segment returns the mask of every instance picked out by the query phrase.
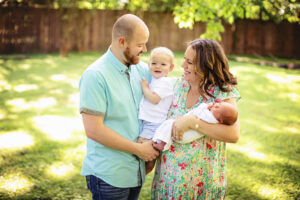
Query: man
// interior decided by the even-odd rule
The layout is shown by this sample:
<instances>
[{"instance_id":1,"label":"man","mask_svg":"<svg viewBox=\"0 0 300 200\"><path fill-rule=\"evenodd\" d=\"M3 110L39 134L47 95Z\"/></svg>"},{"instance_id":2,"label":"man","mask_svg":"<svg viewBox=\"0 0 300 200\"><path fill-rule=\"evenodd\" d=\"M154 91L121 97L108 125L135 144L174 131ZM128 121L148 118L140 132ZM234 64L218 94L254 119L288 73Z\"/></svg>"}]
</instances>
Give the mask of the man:
<instances>
[{"instance_id":1,"label":"man","mask_svg":"<svg viewBox=\"0 0 300 200\"><path fill-rule=\"evenodd\" d=\"M154 149L151 142L141 144L136 142L140 129L140 122L138 119L138 110L140 101L142 97L142 90L139 81L144 77L150 81L150 74L147 65L139 61L140 59L140 54L147 51L146 46L149 36L149 30L143 21L135 15L127 14L120 17L113 26L111 46L105 54L91 65L87 69L82 76L79 84L80 92L80 108L87 138L87 152L84 160L81 174L86 176L87 185L93 196L93 199L110 199L114 200L137 199L142 185L145 179L145 165L144 161L149 161L154 159L158 156L158 152Z\"/></svg>"}]
</instances>

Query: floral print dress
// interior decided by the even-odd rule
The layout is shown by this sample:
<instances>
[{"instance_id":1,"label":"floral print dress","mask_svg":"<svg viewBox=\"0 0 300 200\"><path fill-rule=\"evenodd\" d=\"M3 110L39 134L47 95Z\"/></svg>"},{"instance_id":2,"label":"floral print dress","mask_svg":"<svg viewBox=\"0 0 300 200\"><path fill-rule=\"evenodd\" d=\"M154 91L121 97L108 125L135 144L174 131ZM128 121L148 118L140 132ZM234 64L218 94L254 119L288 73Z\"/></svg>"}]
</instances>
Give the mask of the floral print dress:
<instances>
[{"instance_id":1,"label":"floral print dress","mask_svg":"<svg viewBox=\"0 0 300 200\"><path fill-rule=\"evenodd\" d=\"M152 185L152 191L151 198L155 200L166 199L171 200L176 199L182 199L186 200L193 199L203 200L210 199L224 199L226 191L226 143L205 136L188 144L173 143L169 150L162 153L157 161L155 173ZM168 118L177 118L183 115L193 108L197 107L201 103L207 103L214 102L217 100L221 100L235 98L239 100L240 96L237 90L233 87L231 91L224 93L216 86L209 89L209 91L215 98L208 97L204 100L201 96L193 107L189 109L186 108L185 103L188 91L190 86L187 82L182 79L177 79L174 88L174 95L173 104L168 114Z\"/></svg>"}]
</instances>

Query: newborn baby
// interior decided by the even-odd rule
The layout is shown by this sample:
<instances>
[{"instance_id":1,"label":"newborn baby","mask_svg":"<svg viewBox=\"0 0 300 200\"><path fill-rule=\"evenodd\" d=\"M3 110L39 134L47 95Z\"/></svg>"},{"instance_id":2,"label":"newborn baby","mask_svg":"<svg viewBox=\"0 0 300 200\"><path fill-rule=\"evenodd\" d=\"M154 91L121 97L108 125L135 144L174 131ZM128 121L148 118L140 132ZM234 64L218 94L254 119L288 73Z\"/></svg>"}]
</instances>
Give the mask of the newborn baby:
<instances>
[{"instance_id":1,"label":"newborn baby","mask_svg":"<svg viewBox=\"0 0 300 200\"><path fill-rule=\"evenodd\" d=\"M197 118L209 123L219 123L228 125L232 125L236 122L238 114L237 109L231 104L223 101L218 103L211 104L201 103L198 107L191 110L185 115L191 115L197 117ZM174 119L169 119L164 122L159 126L154 135L153 140L155 142L154 147L159 150L162 151L168 150L172 143L171 135L172 127ZM177 141L180 143L188 143L205 136L194 130L189 130L184 133L182 141Z\"/></svg>"}]
</instances>

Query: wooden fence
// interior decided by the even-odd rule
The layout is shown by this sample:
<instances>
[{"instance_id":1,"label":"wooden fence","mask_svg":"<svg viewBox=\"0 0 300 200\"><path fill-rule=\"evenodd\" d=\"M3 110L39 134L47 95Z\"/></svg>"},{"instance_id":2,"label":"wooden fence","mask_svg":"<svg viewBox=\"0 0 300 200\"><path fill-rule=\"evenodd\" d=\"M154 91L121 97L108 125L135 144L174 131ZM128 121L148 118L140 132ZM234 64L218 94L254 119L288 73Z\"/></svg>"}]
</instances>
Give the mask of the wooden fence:
<instances>
[{"instance_id":1,"label":"wooden fence","mask_svg":"<svg viewBox=\"0 0 300 200\"><path fill-rule=\"evenodd\" d=\"M116 19L121 15L128 13L128 11L104 10L88 11L90 10L64 10L65 13L61 13L57 10L51 9L25 8L0 8L0 54L15 53L33 53L40 52L45 53L56 52L65 50L80 51L105 51L110 44L112 27ZM234 25L225 24L225 31L222 35L222 45L228 54L270 55L287 57L300 58L300 26L296 24L292 24L285 22L278 24L268 21L242 20L237 20ZM200 36L205 30L205 23L196 23L193 29L179 29L173 20L173 16L171 13L143 12L141 16L150 29L150 36L148 44L148 50L158 46L166 46L175 51L184 51L186 47L186 43ZM69 19L63 18L62 15L67 13L74 18Z\"/></svg>"}]
</instances>

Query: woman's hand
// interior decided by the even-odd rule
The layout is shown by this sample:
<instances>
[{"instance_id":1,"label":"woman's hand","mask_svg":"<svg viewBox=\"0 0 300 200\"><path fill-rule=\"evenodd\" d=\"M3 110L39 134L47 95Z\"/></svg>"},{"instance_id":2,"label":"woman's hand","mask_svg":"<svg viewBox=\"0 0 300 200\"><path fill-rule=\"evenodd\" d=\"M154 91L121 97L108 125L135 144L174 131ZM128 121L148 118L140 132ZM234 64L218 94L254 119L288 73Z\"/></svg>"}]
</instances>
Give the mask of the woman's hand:
<instances>
[{"instance_id":1,"label":"woman's hand","mask_svg":"<svg viewBox=\"0 0 300 200\"><path fill-rule=\"evenodd\" d=\"M178 118L173 122L172 131L172 137L174 141L181 141L183 137L184 133L190 129L191 129L191 121L192 123L195 117L193 116L183 116Z\"/></svg>"}]
</instances>

